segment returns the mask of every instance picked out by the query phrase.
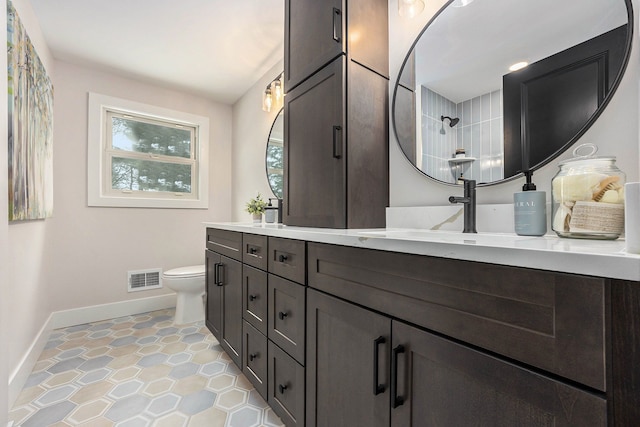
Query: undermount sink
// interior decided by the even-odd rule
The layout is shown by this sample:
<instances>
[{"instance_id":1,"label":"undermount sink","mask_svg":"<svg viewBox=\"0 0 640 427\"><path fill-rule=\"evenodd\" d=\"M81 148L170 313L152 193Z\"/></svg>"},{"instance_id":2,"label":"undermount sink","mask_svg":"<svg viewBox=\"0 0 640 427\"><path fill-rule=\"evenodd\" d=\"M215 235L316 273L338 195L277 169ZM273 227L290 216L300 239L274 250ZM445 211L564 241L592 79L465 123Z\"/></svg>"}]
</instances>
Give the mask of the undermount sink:
<instances>
[{"instance_id":1,"label":"undermount sink","mask_svg":"<svg viewBox=\"0 0 640 427\"><path fill-rule=\"evenodd\" d=\"M454 231L426 230L421 229L388 229L377 231L363 231L358 233L365 237L421 241L466 244L492 245L508 246L517 242L539 238L531 236L520 236L515 234L485 233L465 233Z\"/></svg>"}]
</instances>

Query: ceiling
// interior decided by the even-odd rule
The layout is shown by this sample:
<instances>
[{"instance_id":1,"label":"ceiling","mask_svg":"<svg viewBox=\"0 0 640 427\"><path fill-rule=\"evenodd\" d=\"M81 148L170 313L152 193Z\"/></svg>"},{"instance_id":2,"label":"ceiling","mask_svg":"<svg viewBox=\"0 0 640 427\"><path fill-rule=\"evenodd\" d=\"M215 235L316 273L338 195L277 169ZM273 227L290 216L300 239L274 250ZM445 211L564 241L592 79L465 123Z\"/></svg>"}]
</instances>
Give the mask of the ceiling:
<instances>
[{"instance_id":1,"label":"ceiling","mask_svg":"<svg viewBox=\"0 0 640 427\"><path fill-rule=\"evenodd\" d=\"M416 83L426 86L453 101L458 102L501 88L503 75L509 72L508 67L516 62L525 61L532 63L627 23L627 9L624 0L539 0L531 1L495 0L483 0L469 3L466 7L449 7L431 23L416 45Z\"/></svg>"},{"instance_id":2,"label":"ceiling","mask_svg":"<svg viewBox=\"0 0 640 427\"><path fill-rule=\"evenodd\" d=\"M51 52L56 59L198 94L222 103L233 104L262 76L283 58L284 24L284 0L55 0L30 0Z\"/></svg>"}]
</instances>

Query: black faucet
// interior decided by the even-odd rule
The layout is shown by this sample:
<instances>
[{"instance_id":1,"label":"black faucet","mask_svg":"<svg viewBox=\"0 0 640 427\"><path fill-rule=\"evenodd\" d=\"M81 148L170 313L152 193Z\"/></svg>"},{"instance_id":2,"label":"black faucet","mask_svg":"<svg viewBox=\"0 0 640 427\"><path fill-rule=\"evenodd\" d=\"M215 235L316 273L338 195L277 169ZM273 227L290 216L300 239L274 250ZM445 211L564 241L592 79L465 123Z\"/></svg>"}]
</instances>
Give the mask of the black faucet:
<instances>
[{"instance_id":1,"label":"black faucet","mask_svg":"<svg viewBox=\"0 0 640 427\"><path fill-rule=\"evenodd\" d=\"M463 181L464 187L464 197L449 196L449 203L464 203L464 226L463 233L477 233L476 228L476 181L464 179Z\"/></svg>"}]
</instances>

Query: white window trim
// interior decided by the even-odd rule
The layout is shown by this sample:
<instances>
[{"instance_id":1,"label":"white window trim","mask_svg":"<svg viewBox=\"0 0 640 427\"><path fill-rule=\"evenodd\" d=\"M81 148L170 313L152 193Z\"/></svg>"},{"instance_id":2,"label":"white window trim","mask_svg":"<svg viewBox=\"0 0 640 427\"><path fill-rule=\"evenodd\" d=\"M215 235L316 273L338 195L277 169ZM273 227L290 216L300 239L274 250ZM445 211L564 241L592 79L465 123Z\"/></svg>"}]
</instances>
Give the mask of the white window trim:
<instances>
[{"instance_id":1,"label":"white window trim","mask_svg":"<svg viewBox=\"0 0 640 427\"><path fill-rule=\"evenodd\" d=\"M204 209L208 208L208 187L209 165L208 147L209 141L209 119L204 117L99 94L89 92L88 115L88 206L118 207L169 208L185 208ZM139 197L134 194L117 194L106 192L103 180L106 175L103 170L106 142L105 118L107 109L112 109L128 112L132 114L152 117L177 122L196 127L197 131L196 157L198 161L197 171L198 183L194 197L188 199L153 197Z\"/></svg>"}]
</instances>

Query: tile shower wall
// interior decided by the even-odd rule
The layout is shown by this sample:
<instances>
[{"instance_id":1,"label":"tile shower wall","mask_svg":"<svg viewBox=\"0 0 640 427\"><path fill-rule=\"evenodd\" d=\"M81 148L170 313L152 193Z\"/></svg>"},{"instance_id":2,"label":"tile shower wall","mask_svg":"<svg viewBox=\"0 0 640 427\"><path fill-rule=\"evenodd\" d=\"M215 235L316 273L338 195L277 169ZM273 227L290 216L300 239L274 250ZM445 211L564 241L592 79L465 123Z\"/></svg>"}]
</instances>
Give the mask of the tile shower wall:
<instances>
[{"instance_id":1,"label":"tile shower wall","mask_svg":"<svg viewBox=\"0 0 640 427\"><path fill-rule=\"evenodd\" d=\"M475 97L457 104L426 87L421 87L422 119L421 129L422 135L422 166L433 173L429 174L439 180L452 183L463 173L464 177L482 182L495 181L503 178L503 136L502 91L498 90ZM448 162L454 155L456 148L465 148L466 156L476 158L473 162L452 165ZM441 116L457 117L461 121L451 129L448 119L444 123L440 120Z\"/></svg>"}]
</instances>

